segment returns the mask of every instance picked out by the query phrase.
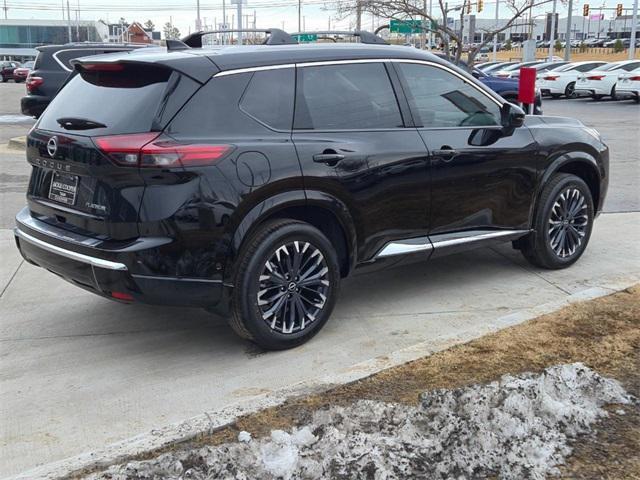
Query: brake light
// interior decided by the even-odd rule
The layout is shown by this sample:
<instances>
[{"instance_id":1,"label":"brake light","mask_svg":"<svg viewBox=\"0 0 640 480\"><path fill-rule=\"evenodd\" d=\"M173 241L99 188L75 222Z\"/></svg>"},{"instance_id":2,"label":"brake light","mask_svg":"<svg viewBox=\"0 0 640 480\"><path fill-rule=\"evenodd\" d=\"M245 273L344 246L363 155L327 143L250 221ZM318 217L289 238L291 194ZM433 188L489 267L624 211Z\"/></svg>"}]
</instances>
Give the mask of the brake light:
<instances>
[{"instance_id":1,"label":"brake light","mask_svg":"<svg viewBox=\"0 0 640 480\"><path fill-rule=\"evenodd\" d=\"M88 71L97 72L115 72L124 70L124 65L117 63L95 63L93 64L89 63L87 64L81 64L81 68Z\"/></svg>"},{"instance_id":2,"label":"brake light","mask_svg":"<svg viewBox=\"0 0 640 480\"><path fill-rule=\"evenodd\" d=\"M29 75L26 80L26 88L28 93L31 93L36 89L41 86L44 82L43 78L37 76L33 76Z\"/></svg>"},{"instance_id":3,"label":"brake light","mask_svg":"<svg viewBox=\"0 0 640 480\"><path fill-rule=\"evenodd\" d=\"M559 75L551 75L543 77L544 80L554 81L558 79L559 77Z\"/></svg>"},{"instance_id":4,"label":"brake light","mask_svg":"<svg viewBox=\"0 0 640 480\"><path fill-rule=\"evenodd\" d=\"M632 76L628 78L629 80L634 81L640 81L640 75L635 75L637 76Z\"/></svg>"},{"instance_id":5,"label":"brake light","mask_svg":"<svg viewBox=\"0 0 640 480\"><path fill-rule=\"evenodd\" d=\"M585 77L589 80L596 80L598 81L603 79L604 77L605 79L605 75L593 75Z\"/></svg>"},{"instance_id":6,"label":"brake light","mask_svg":"<svg viewBox=\"0 0 640 480\"><path fill-rule=\"evenodd\" d=\"M168 137L162 136L157 133L142 133L138 134L119 135L99 137L93 139L96 146L116 163L125 166L133 166L149 168L162 168L198 166L211 164L224 157L234 148L230 145L182 144Z\"/></svg>"}]
</instances>

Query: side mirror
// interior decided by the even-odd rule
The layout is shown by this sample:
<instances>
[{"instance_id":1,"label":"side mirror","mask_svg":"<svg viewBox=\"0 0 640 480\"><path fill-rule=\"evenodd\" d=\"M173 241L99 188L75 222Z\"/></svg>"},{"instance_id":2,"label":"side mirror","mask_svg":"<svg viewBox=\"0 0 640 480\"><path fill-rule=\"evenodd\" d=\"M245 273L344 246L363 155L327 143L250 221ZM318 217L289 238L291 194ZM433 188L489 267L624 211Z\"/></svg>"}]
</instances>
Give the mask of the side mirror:
<instances>
[{"instance_id":1,"label":"side mirror","mask_svg":"<svg viewBox=\"0 0 640 480\"><path fill-rule=\"evenodd\" d=\"M501 124L503 128L503 136L511 136L515 130L523 125L525 120L525 112L519 107L506 101L501 108Z\"/></svg>"},{"instance_id":2,"label":"side mirror","mask_svg":"<svg viewBox=\"0 0 640 480\"><path fill-rule=\"evenodd\" d=\"M477 79L480 78L480 75L478 71L474 69L474 70L471 71L471 75L475 78Z\"/></svg>"}]
</instances>

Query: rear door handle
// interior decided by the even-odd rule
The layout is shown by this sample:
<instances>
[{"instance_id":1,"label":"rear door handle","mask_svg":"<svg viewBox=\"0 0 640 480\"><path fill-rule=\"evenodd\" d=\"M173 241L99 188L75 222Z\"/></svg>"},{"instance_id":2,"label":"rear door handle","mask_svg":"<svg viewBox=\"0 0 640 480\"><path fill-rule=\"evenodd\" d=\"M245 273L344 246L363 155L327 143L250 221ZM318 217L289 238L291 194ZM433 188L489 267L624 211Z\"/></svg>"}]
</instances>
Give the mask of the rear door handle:
<instances>
[{"instance_id":1,"label":"rear door handle","mask_svg":"<svg viewBox=\"0 0 640 480\"><path fill-rule=\"evenodd\" d=\"M321 154L315 154L313 157L313 161L317 163L324 163L330 165L335 165L341 160L345 158L345 156L341 154L334 152L330 152L326 151Z\"/></svg>"},{"instance_id":2,"label":"rear door handle","mask_svg":"<svg viewBox=\"0 0 640 480\"><path fill-rule=\"evenodd\" d=\"M458 153L457 151L451 148L443 148L441 149L433 150L432 152L433 156L439 157L444 161L449 161L453 159Z\"/></svg>"}]
</instances>

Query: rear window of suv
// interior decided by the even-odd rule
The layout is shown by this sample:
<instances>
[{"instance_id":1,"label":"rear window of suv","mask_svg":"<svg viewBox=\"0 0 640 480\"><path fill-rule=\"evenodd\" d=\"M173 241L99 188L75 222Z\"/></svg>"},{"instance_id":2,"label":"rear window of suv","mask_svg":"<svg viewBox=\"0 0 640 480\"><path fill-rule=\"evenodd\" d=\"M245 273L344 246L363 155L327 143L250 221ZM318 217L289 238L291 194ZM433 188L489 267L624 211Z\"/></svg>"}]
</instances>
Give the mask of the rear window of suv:
<instances>
[{"instance_id":1,"label":"rear window of suv","mask_svg":"<svg viewBox=\"0 0 640 480\"><path fill-rule=\"evenodd\" d=\"M140 133L161 130L196 89L197 85L194 81L169 69L151 66L128 65L123 71L105 72L84 72L76 75L64 86L45 111L38 124L39 129L55 131L66 131L57 121L62 118L85 119L105 126L86 130L72 129L68 132L83 135L110 135L128 133Z\"/></svg>"}]
</instances>

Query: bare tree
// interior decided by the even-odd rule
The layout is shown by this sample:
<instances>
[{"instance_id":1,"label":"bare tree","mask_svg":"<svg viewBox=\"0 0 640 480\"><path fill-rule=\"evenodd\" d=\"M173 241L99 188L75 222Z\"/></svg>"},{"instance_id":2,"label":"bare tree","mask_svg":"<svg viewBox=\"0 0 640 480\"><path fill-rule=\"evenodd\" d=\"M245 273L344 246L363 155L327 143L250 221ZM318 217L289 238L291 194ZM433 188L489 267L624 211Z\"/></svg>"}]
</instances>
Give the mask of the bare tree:
<instances>
[{"instance_id":1,"label":"bare tree","mask_svg":"<svg viewBox=\"0 0 640 480\"><path fill-rule=\"evenodd\" d=\"M476 6L475 0L463 0L462 4L451 6L444 0L437 0L438 14L434 8L433 16L430 15L422 0L361 0L354 2L350 0L341 0L338 5L339 16L345 17L356 13L357 4L363 10L379 17L402 21L413 20L422 20L424 25L434 25L432 31L444 46L444 50L447 54L451 53L450 45L454 43L455 61L459 60L462 52L463 42L462 28L467 10ZM508 21L501 26L481 30L484 34L484 39L481 43L470 48L468 54L468 60L471 64L478 52L490 42L497 39L499 34L511 28L531 24L532 20L527 18L527 14L537 7L552 1L553 0L500 0L501 12L508 13ZM453 12L459 13L460 31L451 27L447 22Z\"/></svg>"}]
</instances>

